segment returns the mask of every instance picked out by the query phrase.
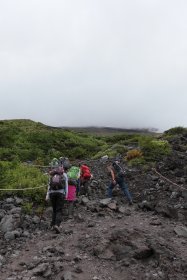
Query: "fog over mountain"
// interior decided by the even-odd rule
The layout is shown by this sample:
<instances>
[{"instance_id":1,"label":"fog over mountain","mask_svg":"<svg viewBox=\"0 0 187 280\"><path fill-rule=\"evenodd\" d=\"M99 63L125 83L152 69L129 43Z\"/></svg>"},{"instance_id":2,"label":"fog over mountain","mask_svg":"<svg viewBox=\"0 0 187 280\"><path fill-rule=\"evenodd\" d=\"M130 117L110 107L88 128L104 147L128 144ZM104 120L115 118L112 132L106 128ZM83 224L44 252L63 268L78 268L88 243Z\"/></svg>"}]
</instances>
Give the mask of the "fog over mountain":
<instances>
[{"instance_id":1,"label":"fog over mountain","mask_svg":"<svg viewBox=\"0 0 187 280\"><path fill-rule=\"evenodd\" d=\"M162 0L134 0L130 1L124 0L82 0L78 1L42 0L38 1L10 0L0 2L0 119L30 119L54 126L103 126L127 128L157 128L160 132L178 125L187 127L187 116L186 112L187 96L187 81L186 77L187 67L187 19L186 14L187 4L185 0Z\"/></svg>"}]
</instances>

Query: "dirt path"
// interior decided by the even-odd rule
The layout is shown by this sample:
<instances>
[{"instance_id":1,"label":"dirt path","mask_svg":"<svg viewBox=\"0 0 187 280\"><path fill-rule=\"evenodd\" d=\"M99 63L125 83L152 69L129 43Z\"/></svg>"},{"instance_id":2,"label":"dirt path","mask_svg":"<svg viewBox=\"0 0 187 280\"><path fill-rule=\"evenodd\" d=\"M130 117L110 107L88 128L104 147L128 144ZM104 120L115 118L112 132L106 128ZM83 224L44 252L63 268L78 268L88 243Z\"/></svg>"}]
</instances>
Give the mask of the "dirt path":
<instances>
[{"instance_id":1,"label":"dirt path","mask_svg":"<svg viewBox=\"0 0 187 280\"><path fill-rule=\"evenodd\" d=\"M0 280L32 280L36 279L40 280L44 279L85 280L123 280L138 279L142 280L163 279L186 279L185 276L187 253L186 247L187 243L185 238L177 236L173 229L183 226L179 222L175 222L169 219L158 217L149 212L137 211L135 206L131 207L126 206L125 213L121 214L106 210L104 214L88 212L83 207L76 219L63 222L60 235L49 230L45 231L40 230L36 230L32 238L27 240L24 246L12 254L0 273Z\"/></svg>"}]
</instances>

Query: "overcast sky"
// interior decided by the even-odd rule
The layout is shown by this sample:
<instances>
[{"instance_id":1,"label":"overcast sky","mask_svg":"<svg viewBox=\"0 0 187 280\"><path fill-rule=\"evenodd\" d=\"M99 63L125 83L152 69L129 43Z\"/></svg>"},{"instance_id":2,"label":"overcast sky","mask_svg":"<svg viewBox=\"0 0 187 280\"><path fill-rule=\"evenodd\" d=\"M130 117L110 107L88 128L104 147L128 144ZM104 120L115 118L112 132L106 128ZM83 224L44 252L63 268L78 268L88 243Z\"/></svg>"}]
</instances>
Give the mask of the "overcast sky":
<instances>
[{"instance_id":1,"label":"overcast sky","mask_svg":"<svg viewBox=\"0 0 187 280\"><path fill-rule=\"evenodd\" d=\"M0 0L0 119L29 119L53 126L85 126L89 125L131 128L146 128L153 127L161 131L177 126L187 127L187 0L60 0Z\"/></svg>"}]
</instances>

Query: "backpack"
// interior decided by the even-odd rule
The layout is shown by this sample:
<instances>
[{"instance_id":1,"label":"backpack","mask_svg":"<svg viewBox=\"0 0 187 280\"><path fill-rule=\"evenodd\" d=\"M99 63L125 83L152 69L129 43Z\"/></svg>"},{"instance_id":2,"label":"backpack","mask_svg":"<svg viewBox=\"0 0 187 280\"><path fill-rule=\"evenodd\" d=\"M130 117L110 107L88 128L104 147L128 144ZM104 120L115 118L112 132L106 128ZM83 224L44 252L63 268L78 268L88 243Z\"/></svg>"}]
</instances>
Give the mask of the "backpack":
<instances>
[{"instance_id":1,"label":"backpack","mask_svg":"<svg viewBox=\"0 0 187 280\"><path fill-rule=\"evenodd\" d=\"M50 175L51 175L49 183L51 191L52 190L57 190L64 189L65 187L65 179L63 175L64 170L62 169L64 168L60 167L58 168L54 168L54 169L50 171Z\"/></svg>"},{"instance_id":2,"label":"backpack","mask_svg":"<svg viewBox=\"0 0 187 280\"><path fill-rule=\"evenodd\" d=\"M80 174L80 168L75 166L71 166L67 173L68 179L73 179L77 180L79 178Z\"/></svg>"},{"instance_id":3,"label":"backpack","mask_svg":"<svg viewBox=\"0 0 187 280\"><path fill-rule=\"evenodd\" d=\"M77 181L80 176L80 168L75 166L71 166L67 173L68 179L68 183L69 185L73 185L75 186L77 185Z\"/></svg>"},{"instance_id":4,"label":"backpack","mask_svg":"<svg viewBox=\"0 0 187 280\"><path fill-rule=\"evenodd\" d=\"M86 165L82 165L81 168L81 178L86 179L84 180L89 180L91 177L91 173L89 167Z\"/></svg>"},{"instance_id":5,"label":"backpack","mask_svg":"<svg viewBox=\"0 0 187 280\"><path fill-rule=\"evenodd\" d=\"M115 163L114 161L112 165L114 170L115 176L118 180L119 179L125 177L125 172L121 166L115 161Z\"/></svg>"}]
</instances>

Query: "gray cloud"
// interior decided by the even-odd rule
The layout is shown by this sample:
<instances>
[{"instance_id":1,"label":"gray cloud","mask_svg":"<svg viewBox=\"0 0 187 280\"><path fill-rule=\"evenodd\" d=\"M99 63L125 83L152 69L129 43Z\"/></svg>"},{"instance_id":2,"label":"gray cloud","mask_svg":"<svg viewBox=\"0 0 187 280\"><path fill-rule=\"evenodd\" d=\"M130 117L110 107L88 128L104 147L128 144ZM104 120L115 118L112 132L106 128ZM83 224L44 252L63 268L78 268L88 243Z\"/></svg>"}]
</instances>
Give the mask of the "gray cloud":
<instances>
[{"instance_id":1,"label":"gray cloud","mask_svg":"<svg viewBox=\"0 0 187 280\"><path fill-rule=\"evenodd\" d=\"M68 1L44 0L36 1L10 0L0 2L0 119L27 118L51 125L83 126L89 125L125 127L157 127L160 131L176 126L187 126L187 117L186 110L187 96L186 92L187 86L186 74L187 70L187 24L186 11L187 5L186 1L137 0L130 1L124 0L93 0Z\"/></svg>"}]
</instances>

